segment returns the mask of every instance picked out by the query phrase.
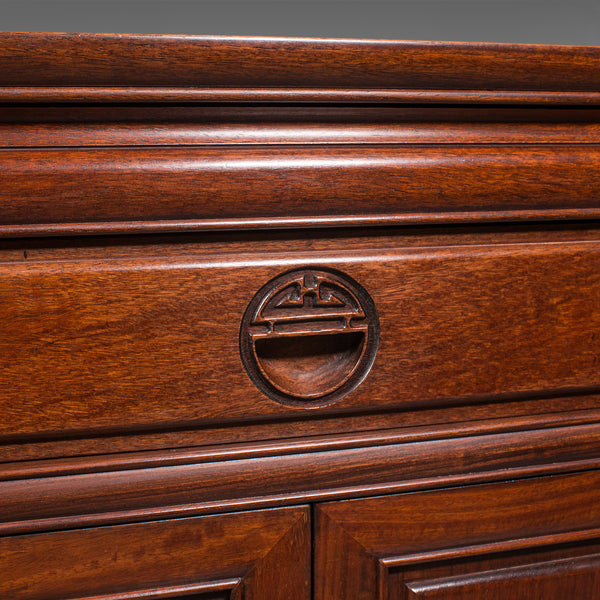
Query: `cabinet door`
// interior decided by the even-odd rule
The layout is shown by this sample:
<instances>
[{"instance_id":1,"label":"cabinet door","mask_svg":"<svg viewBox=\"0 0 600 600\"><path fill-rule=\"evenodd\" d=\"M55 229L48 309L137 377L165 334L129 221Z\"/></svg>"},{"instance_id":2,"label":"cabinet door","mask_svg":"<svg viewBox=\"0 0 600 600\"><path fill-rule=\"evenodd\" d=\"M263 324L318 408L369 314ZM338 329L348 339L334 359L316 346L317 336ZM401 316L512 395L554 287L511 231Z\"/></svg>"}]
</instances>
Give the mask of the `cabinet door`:
<instances>
[{"instance_id":1,"label":"cabinet door","mask_svg":"<svg viewBox=\"0 0 600 600\"><path fill-rule=\"evenodd\" d=\"M309 510L304 507L299 507L184 519L17 536L0 539L0 598L14 600L173 600L182 598L192 600L310 600L310 563Z\"/></svg>"},{"instance_id":2,"label":"cabinet door","mask_svg":"<svg viewBox=\"0 0 600 600\"><path fill-rule=\"evenodd\" d=\"M600 598L600 472L578 474L387 496L370 499L324 503L316 508L315 600L495 600L555 600Z\"/></svg>"}]
</instances>

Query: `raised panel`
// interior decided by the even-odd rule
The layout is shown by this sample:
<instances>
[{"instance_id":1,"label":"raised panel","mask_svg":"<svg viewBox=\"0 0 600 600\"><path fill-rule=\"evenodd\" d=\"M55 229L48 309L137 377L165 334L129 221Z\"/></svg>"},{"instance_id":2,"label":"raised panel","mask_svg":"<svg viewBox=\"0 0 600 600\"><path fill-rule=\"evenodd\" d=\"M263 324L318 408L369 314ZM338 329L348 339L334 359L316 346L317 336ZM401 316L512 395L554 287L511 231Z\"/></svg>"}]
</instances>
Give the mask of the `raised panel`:
<instances>
[{"instance_id":1,"label":"raised panel","mask_svg":"<svg viewBox=\"0 0 600 600\"><path fill-rule=\"evenodd\" d=\"M343 597L347 600L453 600L457 598L509 598L519 600L561 600L567 597L595 598L598 591L598 555L600 551L600 511L598 500L600 472L585 473L357 500L320 504L317 509L316 522L315 597L319 600L332 600ZM573 596L555 595L569 585L583 593Z\"/></svg>"},{"instance_id":2,"label":"raised panel","mask_svg":"<svg viewBox=\"0 0 600 600\"><path fill-rule=\"evenodd\" d=\"M0 539L0 596L14 600L62 600L74 598L84 600L135 600L143 598L167 600L183 598L197 600L310 600L310 549L308 508L300 507L236 513L204 517L9 537Z\"/></svg>"},{"instance_id":3,"label":"raised panel","mask_svg":"<svg viewBox=\"0 0 600 600\"><path fill-rule=\"evenodd\" d=\"M186 600L243 600L241 579L234 579L214 582L206 582L201 584L170 587L162 587L122 593L97 595L68 600Z\"/></svg>"},{"instance_id":4,"label":"raised panel","mask_svg":"<svg viewBox=\"0 0 600 600\"><path fill-rule=\"evenodd\" d=\"M484 598L488 600L522 600L580 598L597 598L600 594L600 554L578 558L551 561L517 567L478 572L435 579L411 581L406 583L407 591L406 600L480 600Z\"/></svg>"}]
</instances>

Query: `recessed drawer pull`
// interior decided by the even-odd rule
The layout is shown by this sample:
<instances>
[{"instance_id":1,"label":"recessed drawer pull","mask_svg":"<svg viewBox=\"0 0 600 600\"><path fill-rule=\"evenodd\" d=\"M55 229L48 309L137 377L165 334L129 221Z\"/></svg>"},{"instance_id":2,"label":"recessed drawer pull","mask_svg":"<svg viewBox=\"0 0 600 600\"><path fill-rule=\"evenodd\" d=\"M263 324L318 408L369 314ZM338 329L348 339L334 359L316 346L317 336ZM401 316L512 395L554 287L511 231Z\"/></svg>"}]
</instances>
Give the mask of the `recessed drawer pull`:
<instances>
[{"instance_id":1,"label":"recessed drawer pull","mask_svg":"<svg viewBox=\"0 0 600 600\"><path fill-rule=\"evenodd\" d=\"M341 397L356 387L365 378L373 363L379 342L379 324L374 304L366 290L345 274L332 270L304 268L288 272L272 280L260 289L250 303L243 317L240 334L240 351L246 371L258 388L271 398L284 403L307 403L321 405Z\"/></svg>"}]
</instances>

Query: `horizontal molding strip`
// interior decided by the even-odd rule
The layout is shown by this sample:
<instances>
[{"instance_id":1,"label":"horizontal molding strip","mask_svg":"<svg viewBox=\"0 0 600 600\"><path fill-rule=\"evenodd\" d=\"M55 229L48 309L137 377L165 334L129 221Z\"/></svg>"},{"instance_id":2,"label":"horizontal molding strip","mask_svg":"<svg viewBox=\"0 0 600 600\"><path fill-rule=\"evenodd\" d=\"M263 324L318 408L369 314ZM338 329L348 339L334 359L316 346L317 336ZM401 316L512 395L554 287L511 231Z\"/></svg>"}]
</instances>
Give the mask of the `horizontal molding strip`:
<instances>
[{"instance_id":1,"label":"horizontal molding strip","mask_svg":"<svg viewBox=\"0 0 600 600\"><path fill-rule=\"evenodd\" d=\"M156 122L110 122L94 123L73 121L59 124L52 122L33 124L0 123L0 148L43 148L96 147L197 146L201 145L222 147L226 150L232 147L246 146L317 145L406 145L425 144L430 145L485 144L600 144L600 123L550 123L472 122L454 123L433 121L418 123L406 121L338 123L333 120L308 123L277 122L275 117L271 122L253 123L249 120L241 123L177 122L165 120Z\"/></svg>"},{"instance_id":2,"label":"horizontal molding strip","mask_svg":"<svg viewBox=\"0 0 600 600\"><path fill-rule=\"evenodd\" d=\"M0 463L0 480L30 479L100 472L130 470L265 457L391 445L524 431L588 425L600 422L600 410L580 410L566 413L562 412L506 418L488 419L472 422L462 422L432 426L419 426L306 437L245 443L223 444L193 448L130 452L99 456L85 456L44 460L32 460Z\"/></svg>"},{"instance_id":3,"label":"horizontal molding strip","mask_svg":"<svg viewBox=\"0 0 600 600\"><path fill-rule=\"evenodd\" d=\"M509 146L365 146L295 146L218 148L214 147L0 150L0 181L3 191L3 208L0 220L1 236L60 235L71 233L116 233L295 227L324 227L516 220L599 218L600 210L597 190L600 186L600 145Z\"/></svg>"},{"instance_id":4,"label":"horizontal molding strip","mask_svg":"<svg viewBox=\"0 0 600 600\"><path fill-rule=\"evenodd\" d=\"M352 89L250 88L190 88L132 87L0 87L0 103L206 103L301 103L400 104L467 104L514 105L600 105L600 92L528 91L405 89Z\"/></svg>"},{"instance_id":5,"label":"horizontal molding strip","mask_svg":"<svg viewBox=\"0 0 600 600\"><path fill-rule=\"evenodd\" d=\"M436 550L421 553L384 557L378 560L386 569L404 567L415 564L419 564L456 559L464 559L481 555L512 552L565 544L571 544L589 541L600 538L600 528L579 530L532 537L527 537L496 542Z\"/></svg>"},{"instance_id":6,"label":"horizontal molding strip","mask_svg":"<svg viewBox=\"0 0 600 600\"><path fill-rule=\"evenodd\" d=\"M156 221L143 221L63 223L44 223L28 225L0 225L0 238L78 235L102 235L155 234L185 232L290 229L353 227L379 227L421 225L483 223L535 221L563 221L596 220L600 219L600 207L590 209L534 210L480 212L476 211L438 214L416 213L384 215L303 217L291 218L282 217L257 219L224 219Z\"/></svg>"},{"instance_id":7,"label":"horizontal molding strip","mask_svg":"<svg viewBox=\"0 0 600 600\"><path fill-rule=\"evenodd\" d=\"M320 500L326 500L443 486L595 468L600 467L600 423L586 425L428 441L278 456L269 456L198 464L8 481L0 483L0 534L10 534L121 522L219 512Z\"/></svg>"},{"instance_id":8,"label":"horizontal molding strip","mask_svg":"<svg viewBox=\"0 0 600 600\"><path fill-rule=\"evenodd\" d=\"M169 600L182 597L188 598L194 596L190 599L199 598L205 594L217 594L220 592L231 592L241 585L241 577L211 582L206 582L195 584L138 590L131 592L106 594L82 597L76 600Z\"/></svg>"},{"instance_id":9,"label":"horizontal molding strip","mask_svg":"<svg viewBox=\"0 0 600 600\"><path fill-rule=\"evenodd\" d=\"M5 32L0 35L0 85L7 87L24 87L34 85L42 87L190 87L211 88L376 89L455 90L458 82L463 90L586 92L597 93L600 88L599 48L589 47L461 42L439 42L294 38L48 33L25 33Z\"/></svg>"}]
</instances>

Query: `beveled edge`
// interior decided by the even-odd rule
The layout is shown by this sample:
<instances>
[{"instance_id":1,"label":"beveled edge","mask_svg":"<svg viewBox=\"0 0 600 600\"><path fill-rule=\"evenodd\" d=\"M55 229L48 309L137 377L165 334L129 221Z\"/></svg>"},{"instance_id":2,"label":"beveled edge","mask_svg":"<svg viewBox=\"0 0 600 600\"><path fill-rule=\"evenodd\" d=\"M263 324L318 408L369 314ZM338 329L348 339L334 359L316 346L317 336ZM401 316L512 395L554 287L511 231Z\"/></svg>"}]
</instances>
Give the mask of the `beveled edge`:
<instances>
[{"instance_id":1,"label":"beveled edge","mask_svg":"<svg viewBox=\"0 0 600 600\"><path fill-rule=\"evenodd\" d=\"M267 454L262 456L165 466L161 469L141 468L73 474L14 479L0 482L0 532L4 535L21 535L26 533L175 518L359 498L446 487L594 470L600 467L597 455L600 423L488 434L383 445L324 449L306 453ZM367 482L360 473L370 472ZM23 504L23 493L30 500Z\"/></svg>"},{"instance_id":2,"label":"beveled edge","mask_svg":"<svg viewBox=\"0 0 600 600\"><path fill-rule=\"evenodd\" d=\"M160 35L0 32L0 100L12 102L53 101L165 101L245 101L441 102L600 103L600 47L497 43L255 37L235 37Z\"/></svg>"}]
</instances>

